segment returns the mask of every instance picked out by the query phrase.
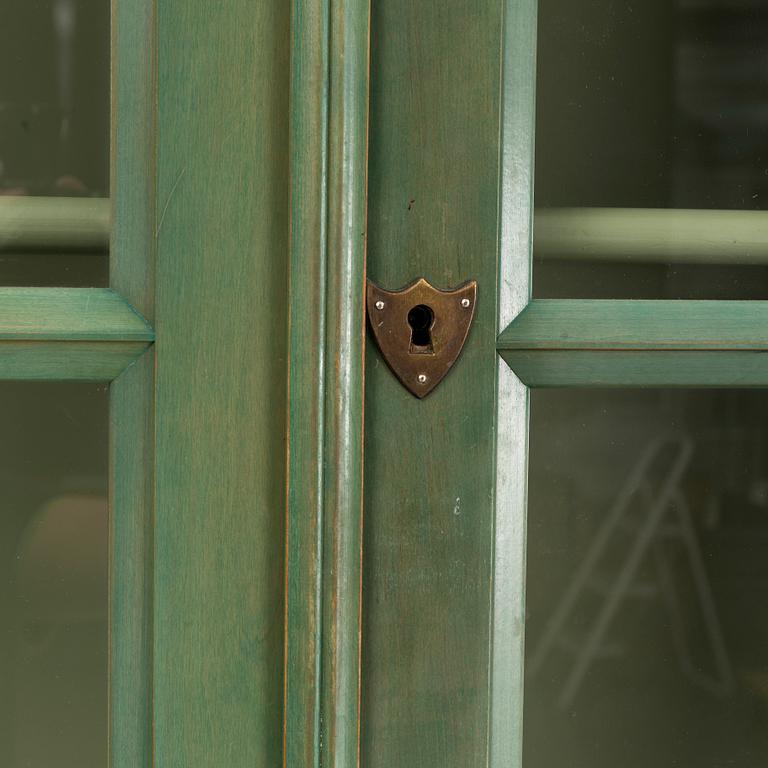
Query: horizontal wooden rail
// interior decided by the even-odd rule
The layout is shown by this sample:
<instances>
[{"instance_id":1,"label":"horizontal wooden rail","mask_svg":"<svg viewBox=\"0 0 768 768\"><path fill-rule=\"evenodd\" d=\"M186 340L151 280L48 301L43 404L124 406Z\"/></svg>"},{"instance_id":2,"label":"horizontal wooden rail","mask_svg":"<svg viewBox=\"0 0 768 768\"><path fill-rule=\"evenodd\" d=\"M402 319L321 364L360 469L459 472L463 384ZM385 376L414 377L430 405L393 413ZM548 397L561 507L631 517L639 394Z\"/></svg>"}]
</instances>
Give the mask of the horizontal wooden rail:
<instances>
[{"instance_id":1,"label":"horizontal wooden rail","mask_svg":"<svg viewBox=\"0 0 768 768\"><path fill-rule=\"evenodd\" d=\"M77 380L98 380L109 381L115 378L147 348L155 337L152 328L123 298L110 289L94 288L0 288L0 380L22 379Z\"/></svg>"},{"instance_id":2,"label":"horizontal wooden rail","mask_svg":"<svg viewBox=\"0 0 768 768\"><path fill-rule=\"evenodd\" d=\"M70 252L74 251L107 253L109 247L110 227L110 202L108 198L29 197L0 196L0 252L40 252L51 251Z\"/></svg>"},{"instance_id":3,"label":"horizontal wooden rail","mask_svg":"<svg viewBox=\"0 0 768 768\"><path fill-rule=\"evenodd\" d=\"M588 208L539 208L534 213L534 256L538 259L553 259L663 263L720 264L768 264L768 212L757 211L664 209Z\"/></svg>"},{"instance_id":4,"label":"horizontal wooden rail","mask_svg":"<svg viewBox=\"0 0 768 768\"><path fill-rule=\"evenodd\" d=\"M500 353L524 384L533 387L667 386L728 387L768 386L768 302L746 301L621 301L599 300L533 300L500 335L497 346Z\"/></svg>"}]
</instances>

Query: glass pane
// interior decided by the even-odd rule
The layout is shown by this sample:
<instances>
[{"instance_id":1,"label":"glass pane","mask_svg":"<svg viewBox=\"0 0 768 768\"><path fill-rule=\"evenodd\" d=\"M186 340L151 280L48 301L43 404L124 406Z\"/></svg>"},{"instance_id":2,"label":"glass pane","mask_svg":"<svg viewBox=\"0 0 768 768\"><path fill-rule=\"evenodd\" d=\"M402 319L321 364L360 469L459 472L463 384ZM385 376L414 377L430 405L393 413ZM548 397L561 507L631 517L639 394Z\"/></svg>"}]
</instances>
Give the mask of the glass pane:
<instances>
[{"instance_id":1,"label":"glass pane","mask_svg":"<svg viewBox=\"0 0 768 768\"><path fill-rule=\"evenodd\" d=\"M0 413L5 439L0 442L2 514L0 518L0 614L5 618L0 626L0 765L10 768L95 768L107 765L107 604L108 519L106 493L107 463L107 389L99 384L4 383L0 385Z\"/></svg>"},{"instance_id":2,"label":"glass pane","mask_svg":"<svg viewBox=\"0 0 768 768\"><path fill-rule=\"evenodd\" d=\"M537 297L650 298L765 298L768 290L768 154L768 5L762 0L647 0L640 2L540 0L536 138L534 292Z\"/></svg>"},{"instance_id":3,"label":"glass pane","mask_svg":"<svg viewBox=\"0 0 768 768\"><path fill-rule=\"evenodd\" d=\"M0 253L0 285L7 287L11 286L64 287L107 287L109 283L109 272L108 253ZM0 209L3 202L0 198Z\"/></svg>"},{"instance_id":4,"label":"glass pane","mask_svg":"<svg viewBox=\"0 0 768 768\"><path fill-rule=\"evenodd\" d=\"M524 768L641 768L669 766L754 768L768 763L768 613L764 610L768 586L768 399L760 391L538 390L532 393L528 546Z\"/></svg>"},{"instance_id":5,"label":"glass pane","mask_svg":"<svg viewBox=\"0 0 768 768\"><path fill-rule=\"evenodd\" d=\"M108 195L109 161L109 93L110 63L109 0L4 0L0 33L0 186L5 195Z\"/></svg>"},{"instance_id":6,"label":"glass pane","mask_svg":"<svg viewBox=\"0 0 768 768\"><path fill-rule=\"evenodd\" d=\"M106 245L100 245L95 254L92 242L70 242L63 249L54 244L41 248L26 246L24 230L37 225L24 223L17 217L17 198L50 197L40 228L54 226L50 222L57 217L57 198L60 211L68 212L66 198L105 198L109 195L110 89L110 0L4 0L0 17L0 285L105 285L107 281Z\"/></svg>"}]
</instances>

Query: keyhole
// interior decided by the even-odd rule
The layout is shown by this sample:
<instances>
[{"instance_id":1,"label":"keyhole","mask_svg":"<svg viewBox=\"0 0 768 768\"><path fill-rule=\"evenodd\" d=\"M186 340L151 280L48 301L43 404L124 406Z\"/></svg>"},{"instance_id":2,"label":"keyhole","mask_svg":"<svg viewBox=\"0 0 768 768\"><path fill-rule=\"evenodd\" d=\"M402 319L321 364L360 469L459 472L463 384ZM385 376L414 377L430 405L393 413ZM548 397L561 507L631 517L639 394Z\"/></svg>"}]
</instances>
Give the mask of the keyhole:
<instances>
[{"instance_id":1,"label":"keyhole","mask_svg":"<svg viewBox=\"0 0 768 768\"><path fill-rule=\"evenodd\" d=\"M431 329L434 323L434 314L431 308L426 305L421 304L415 306L409 311L407 319L408 323L411 328L411 334L410 353L415 354L433 354L433 349L431 333Z\"/></svg>"}]
</instances>

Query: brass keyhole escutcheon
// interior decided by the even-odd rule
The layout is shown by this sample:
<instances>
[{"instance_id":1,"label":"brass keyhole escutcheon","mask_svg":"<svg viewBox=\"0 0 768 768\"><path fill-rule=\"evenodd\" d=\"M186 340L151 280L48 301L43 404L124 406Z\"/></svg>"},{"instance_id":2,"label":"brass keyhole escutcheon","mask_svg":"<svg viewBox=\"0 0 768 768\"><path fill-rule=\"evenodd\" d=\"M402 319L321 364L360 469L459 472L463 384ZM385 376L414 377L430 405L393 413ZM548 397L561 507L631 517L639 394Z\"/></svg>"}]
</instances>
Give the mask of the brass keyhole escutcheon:
<instances>
[{"instance_id":1,"label":"brass keyhole escutcheon","mask_svg":"<svg viewBox=\"0 0 768 768\"><path fill-rule=\"evenodd\" d=\"M367 312L373 335L386 362L404 386L417 397L422 398L434 390L455 363L466 341L474 315L477 296L477 283L473 279L450 291L439 290L422 277L400 290L387 291L369 280L367 286Z\"/></svg>"}]
</instances>

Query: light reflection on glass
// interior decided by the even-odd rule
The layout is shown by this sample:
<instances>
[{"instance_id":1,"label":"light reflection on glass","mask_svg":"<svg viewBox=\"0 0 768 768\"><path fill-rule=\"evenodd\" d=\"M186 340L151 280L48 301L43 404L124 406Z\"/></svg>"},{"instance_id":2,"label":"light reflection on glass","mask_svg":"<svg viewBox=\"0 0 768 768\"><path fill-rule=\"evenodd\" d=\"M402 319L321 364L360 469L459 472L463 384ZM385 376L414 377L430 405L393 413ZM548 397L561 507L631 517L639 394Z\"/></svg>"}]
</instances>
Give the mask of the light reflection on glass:
<instances>
[{"instance_id":1,"label":"light reflection on glass","mask_svg":"<svg viewBox=\"0 0 768 768\"><path fill-rule=\"evenodd\" d=\"M107 443L107 391L104 385L76 384L0 383L0 422L5 439L0 442L1 489L0 506L0 613L4 617L0 629L0 764L5 768L100 768L107 765L107 590L108 520L106 494Z\"/></svg>"},{"instance_id":2,"label":"light reflection on glass","mask_svg":"<svg viewBox=\"0 0 768 768\"><path fill-rule=\"evenodd\" d=\"M0 30L0 194L25 195L107 196L109 160L109 2L103 0L4 0Z\"/></svg>"},{"instance_id":3,"label":"light reflection on glass","mask_svg":"<svg viewBox=\"0 0 768 768\"><path fill-rule=\"evenodd\" d=\"M532 394L528 547L524 768L594 768L676 766L753 768L768 763L768 617L762 609L768 589L768 401L760 391L539 391Z\"/></svg>"},{"instance_id":4,"label":"light reflection on glass","mask_svg":"<svg viewBox=\"0 0 768 768\"><path fill-rule=\"evenodd\" d=\"M58 248L55 241L43 250L20 246L18 233L24 222L15 213L28 197L44 198L45 210L36 217L34 224L53 232L60 225L50 223L68 215L63 198L106 198L109 194L110 93L110 0L4 0L0 14L0 286L104 286L108 284L108 262L106 245L97 251L76 244Z\"/></svg>"},{"instance_id":5,"label":"light reflection on glass","mask_svg":"<svg viewBox=\"0 0 768 768\"><path fill-rule=\"evenodd\" d=\"M729 249L748 227L765 243L761 233L768 230L768 5L761 0L645 0L639 2L539 0L539 17L534 236L534 295L541 298L703 298L719 299L768 298L768 246ZM735 215L718 222L716 233L724 238L714 249L699 232L710 220L665 215L656 226L631 213L633 209L756 212L759 218ZM627 210L605 224L596 221L593 214L607 208ZM593 217L589 220L574 218L573 208ZM644 248L648 235L656 238L655 248ZM582 237L587 228L596 236Z\"/></svg>"}]
</instances>

